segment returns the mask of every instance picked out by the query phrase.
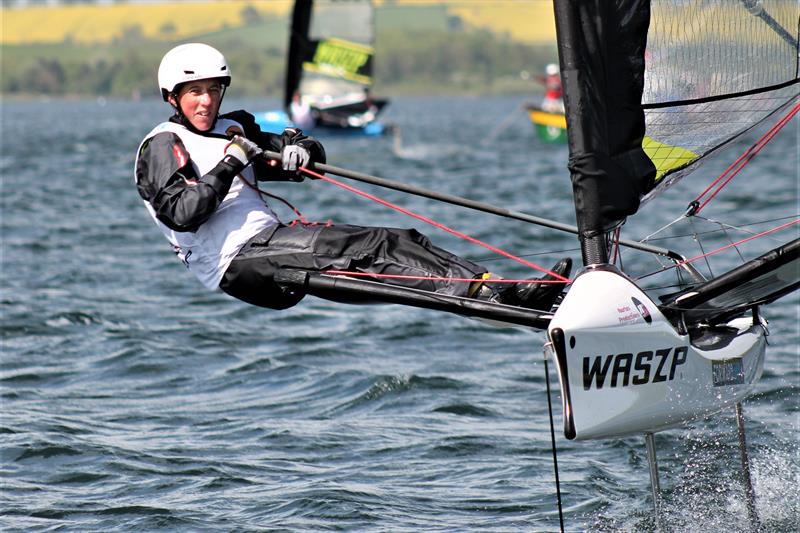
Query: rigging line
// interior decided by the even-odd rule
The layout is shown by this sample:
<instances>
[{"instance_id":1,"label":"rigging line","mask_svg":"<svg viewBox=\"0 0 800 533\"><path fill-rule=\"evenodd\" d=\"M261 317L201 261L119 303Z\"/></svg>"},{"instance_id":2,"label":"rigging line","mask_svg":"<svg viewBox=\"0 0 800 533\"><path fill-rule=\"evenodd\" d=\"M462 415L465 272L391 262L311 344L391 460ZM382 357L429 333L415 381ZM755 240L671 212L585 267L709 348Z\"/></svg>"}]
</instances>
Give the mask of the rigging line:
<instances>
[{"instance_id":1,"label":"rigging line","mask_svg":"<svg viewBox=\"0 0 800 533\"><path fill-rule=\"evenodd\" d=\"M520 116L519 111L524 109L524 105L521 103L514 107L511 113L504 118L504 120L499 123L481 143L484 145L491 143L497 136L511 125L518 116Z\"/></svg>"},{"instance_id":2,"label":"rigging line","mask_svg":"<svg viewBox=\"0 0 800 533\"><path fill-rule=\"evenodd\" d=\"M694 242L696 242L702 253L705 253L703 242L699 237L709 235L723 233L728 237L728 230L734 230L751 235L758 236L755 231L747 229L746 227L758 224L778 222L790 219L796 219L797 215L788 216L775 218L746 225L736 226L717 220L702 216L696 216L686 218L693 229L695 226L695 218L718 226L717 229L705 231L695 231L689 234L674 235L660 238L663 239L673 239L689 237L693 237ZM705 262L710 274L714 272L707 258ZM778 239L766 233L764 237L774 238L777 242L783 242ZM657 259L662 268L659 272L665 270L664 263ZM744 262L744 258L737 247L737 253ZM732 242L730 236L727 241ZM685 218L682 216L678 220ZM680 276L683 271L679 271Z\"/></svg>"},{"instance_id":3,"label":"rigging line","mask_svg":"<svg viewBox=\"0 0 800 533\"><path fill-rule=\"evenodd\" d=\"M690 237L695 238L719 233L725 231L725 226L748 234L755 234L756 232L747 228L754 226L766 224L771 224L796 218L800 215L789 215L785 216L752 222L747 224L735 225L727 224L717 220L702 216L696 218L721 226L719 228L703 231L697 231L690 233L684 233L655 238L651 239L654 241L675 240ZM535 252L520 254L520 257L525 257L548 256L580 251L580 247L569 247L571 248L553 249L541 252ZM480 263L503 260L494 256L478 256L472 260ZM681 221L687 218L682 214L675 222ZM641 239L643 242L649 239L652 235ZM660 232L659 230L653 234Z\"/></svg>"},{"instance_id":4,"label":"rigging line","mask_svg":"<svg viewBox=\"0 0 800 533\"><path fill-rule=\"evenodd\" d=\"M620 248L618 243L621 231L621 227L619 226L612 231L612 237L609 241L613 251L611 263L613 264L617 264L617 259L618 257L621 263L621 253L619 252Z\"/></svg>"},{"instance_id":5,"label":"rigging line","mask_svg":"<svg viewBox=\"0 0 800 533\"><path fill-rule=\"evenodd\" d=\"M645 278L665 271L672 268L677 268L697 260L706 258L710 256L728 249L732 247L736 247L749 241L781 230L796 224L800 223L800 218L799 218L792 221L772 229L766 231L759 234L750 236L746 238L709 252L663 268L654 272L640 276L635 279L640 280Z\"/></svg>"},{"instance_id":6,"label":"rigging line","mask_svg":"<svg viewBox=\"0 0 800 533\"><path fill-rule=\"evenodd\" d=\"M691 202L687 212L687 216L693 215L699 212L708 204L757 153L789 122L800 109L800 103L798 103L782 118L774 125L759 139L751 146L735 161L715 180ZM698 206L701 198L709 192L714 186L717 186L716 190ZM726 179L723 178L729 173ZM719 182L724 179L723 183Z\"/></svg>"},{"instance_id":7,"label":"rigging line","mask_svg":"<svg viewBox=\"0 0 800 533\"><path fill-rule=\"evenodd\" d=\"M393 274L382 274L369 272L338 270L325 270L323 274L330 275L348 276L359 277L367 277L381 279L386 279L426 281L438 281L455 282L474 283L477 278L461 278L428 276L420 276ZM491 279L481 280L485 283L513 284L522 282L548 284L562 284L566 283L565 281L540 279L535 280L525 279L511 279L505 278L499 279L493 278Z\"/></svg>"},{"instance_id":8,"label":"rigging line","mask_svg":"<svg viewBox=\"0 0 800 533\"><path fill-rule=\"evenodd\" d=\"M290 208L297 216L299 221L303 224L309 224L308 220L304 216L303 214L288 201L281 197L262 190L258 189L259 192L265 196L278 200L282 202Z\"/></svg>"},{"instance_id":9,"label":"rigging line","mask_svg":"<svg viewBox=\"0 0 800 533\"><path fill-rule=\"evenodd\" d=\"M277 195L272 194L259 188L256 184L251 183L245 179L241 180L250 188L257 192L262 198L262 202L264 196L277 200L283 203L291 209L297 216L299 221L303 224L307 224L309 223L305 218L302 213L287 200Z\"/></svg>"},{"instance_id":10,"label":"rigging line","mask_svg":"<svg viewBox=\"0 0 800 533\"><path fill-rule=\"evenodd\" d=\"M575 247L556 249L550 249L546 251L525 253L523 254L519 254L520 257L534 257L543 256L562 255L566 253L580 252L580 246L575 246ZM470 259L474 262L478 262L480 263L504 260L503 258L499 258L494 255L488 256L471 256L467 258Z\"/></svg>"},{"instance_id":11,"label":"rigging line","mask_svg":"<svg viewBox=\"0 0 800 533\"><path fill-rule=\"evenodd\" d=\"M717 229L705 231L694 231L690 234L681 234L662 237L655 240L677 239L681 238L692 237L694 241L700 249L702 253L705 253L703 242L699 237L722 233L727 233L727 229L736 230L751 235L757 235L754 231L745 228L748 226L752 226L760 224L780 222L785 220L798 218L798 215L790 215L756 222L739 226L734 226L702 216L694 217L690 217L686 219L693 229L695 226L695 218L718 225ZM665 263L655 254L654 258L661 267L661 269L641 277L644 277L665 271L669 267L665 267ZM706 258L705 262L709 273L713 273L713 269ZM682 270L678 270L678 276L682 277L685 272ZM781 243L780 240L769 235L765 235L765 237L773 238Z\"/></svg>"},{"instance_id":12,"label":"rigging line","mask_svg":"<svg viewBox=\"0 0 800 533\"><path fill-rule=\"evenodd\" d=\"M704 203L694 210L693 214L700 211L703 207L709 203L713 197L717 195L744 166L770 141L800 109L800 104L796 104L790 111L750 148L713 183L716 183L728 172L741 161L739 165L724 182L719 185L716 190Z\"/></svg>"},{"instance_id":13,"label":"rigging line","mask_svg":"<svg viewBox=\"0 0 800 533\"><path fill-rule=\"evenodd\" d=\"M695 241L700 249L701 255L704 259L705 264L708 271L711 276L714 277L713 270L709 260L706 252L705 247L701 239L695 237ZM694 230L696 223L696 219L693 217L689 217L690 227ZM722 229L722 230L724 234L724 229Z\"/></svg>"},{"instance_id":14,"label":"rigging line","mask_svg":"<svg viewBox=\"0 0 800 533\"><path fill-rule=\"evenodd\" d=\"M667 229L673 225L686 218L686 214L684 213L672 221L663 226L652 233L641 239L642 242L646 242L656 235Z\"/></svg>"},{"instance_id":15,"label":"rigging line","mask_svg":"<svg viewBox=\"0 0 800 533\"><path fill-rule=\"evenodd\" d=\"M723 233L726 238L731 242L731 237L727 227L723 226ZM739 257L742 262L746 261L740 249L734 245L734 248L739 256Z\"/></svg>"},{"instance_id":16,"label":"rigging line","mask_svg":"<svg viewBox=\"0 0 800 533\"><path fill-rule=\"evenodd\" d=\"M756 235L755 231L746 229L744 226L737 226L710 218L701 216L698 219L705 221L711 224L715 224L720 227L718 229L705 232L698 232L692 235L697 236L704 234L712 234L723 233L727 234L727 230L733 230L752 235ZM784 220L793 217L784 217L778 220Z\"/></svg>"},{"instance_id":17,"label":"rigging line","mask_svg":"<svg viewBox=\"0 0 800 533\"><path fill-rule=\"evenodd\" d=\"M652 286L646 286L641 287L642 291L647 293L655 291L659 291L674 290L682 289L686 287L686 283L677 282L675 283L654 285Z\"/></svg>"},{"instance_id":18,"label":"rigging line","mask_svg":"<svg viewBox=\"0 0 800 533\"><path fill-rule=\"evenodd\" d=\"M553 409L551 395L551 390L547 352L544 355L544 369L546 381L546 389L548 404L549 421L551 438L551 448L553 459L554 473L557 498L557 506L559 515L560 527L560 532L564 533L564 524L560 483L556 442L555 435Z\"/></svg>"},{"instance_id":19,"label":"rigging line","mask_svg":"<svg viewBox=\"0 0 800 533\"><path fill-rule=\"evenodd\" d=\"M312 177L323 180L378 203L441 229L468 241L483 247L519 263L539 271L553 276L561 282L568 282L568 279L556 273L507 252L485 242L453 229L431 219L418 214L366 192L338 181L330 177L319 174L304 167L300 167L300 171Z\"/></svg>"},{"instance_id":20,"label":"rigging line","mask_svg":"<svg viewBox=\"0 0 800 533\"><path fill-rule=\"evenodd\" d=\"M760 1L756 0L741 0L745 8L753 15L758 17L764 22L776 33L796 50L798 47L798 40L766 11Z\"/></svg>"},{"instance_id":21,"label":"rigging line","mask_svg":"<svg viewBox=\"0 0 800 533\"><path fill-rule=\"evenodd\" d=\"M796 104L789 112L774 125L758 140L751 146L738 158L713 182L703 191L697 197L693 203L697 202L716 185L738 164L746 157L748 162L768 141L772 139L777 132L794 116L800 108L800 104ZM698 211L702 206L694 211ZM744 165L744 162L739 168Z\"/></svg>"},{"instance_id":22,"label":"rigging line","mask_svg":"<svg viewBox=\"0 0 800 533\"><path fill-rule=\"evenodd\" d=\"M745 228L761 224L769 224L785 220L796 218L799 215L788 215L782 217L767 219L737 226L730 226L731 228L748 233L755 233ZM667 240L713 234L722 231L722 229L716 229L688 234L678 234L655 238L654 241ZM722 224L718 221L701 216L700 219L719 224ZM683 215L676 220L681 220L685 218Z\"/></svg>"},{"instance_id":23,"label":"rigging line","mask_svg":"<svg viewBox=\"0 0 800 533\"><path fill-rule=\"evenodd\" d=\"M406 184L322 163L313 163L313 169L374 185L471 209L504 217L522 221L577 235L579 234L578 227L535 216L525 213L511 210L485 203ZM678 253L671 250L629 240L620 240L620 244L627 247L665 256L677 261L685 259ZM269 159L280 161L281 157L280 153L265 150L262 155Z\"/></svg>"}]
</instances>

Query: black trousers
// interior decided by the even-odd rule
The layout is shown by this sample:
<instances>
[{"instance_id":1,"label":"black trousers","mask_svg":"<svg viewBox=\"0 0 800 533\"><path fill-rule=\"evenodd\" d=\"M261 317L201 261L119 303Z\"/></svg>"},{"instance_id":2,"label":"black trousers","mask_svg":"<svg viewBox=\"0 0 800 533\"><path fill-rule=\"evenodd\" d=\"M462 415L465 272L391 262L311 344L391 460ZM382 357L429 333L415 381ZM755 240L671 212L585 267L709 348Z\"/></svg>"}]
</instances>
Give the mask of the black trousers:
<instances>
[{"instance_id":1,"label":"black trousers","mask_svg":"<svg viewBox=\"0 0 800 533\"><path fill-rule=\"evenodd\" d=\"M310 271L345 270L378 274L470 279L479 277L486 272L485 268L435 246L423 235L415 230L347 225L297 225L268 228L250 240L233 260L220 283L220 288L228 294L251 304L274 309L285 309L297 303L306 295L282 290L273 280L276 271L285 267ZM450 295L466 296L470 283L444 280L390 279L374 278L378 281Z\"/></svg>"}]
</instances>

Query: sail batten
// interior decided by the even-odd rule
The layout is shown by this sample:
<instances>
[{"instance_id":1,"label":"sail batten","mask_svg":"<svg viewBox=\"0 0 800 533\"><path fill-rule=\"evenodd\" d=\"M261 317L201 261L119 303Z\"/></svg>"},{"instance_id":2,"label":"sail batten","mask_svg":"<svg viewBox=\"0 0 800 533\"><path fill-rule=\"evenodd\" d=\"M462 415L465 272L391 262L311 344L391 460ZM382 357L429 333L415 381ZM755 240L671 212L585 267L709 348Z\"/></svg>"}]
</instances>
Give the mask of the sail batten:
<instances>
[{"instance_id":1,"label":"sail batten","mask_svg":"<svg viewBox=\"0 0 800 533\"><path fill-rule=\"evenodd\" d=\"M799 83L800 79L796 78L773 86L761 87L755 89L733 93L676 101L664 101L649 103L643 103L642 107L646 110L691 105L726 100L753 95L770 93Z\"/></svg>"}]
</instances>

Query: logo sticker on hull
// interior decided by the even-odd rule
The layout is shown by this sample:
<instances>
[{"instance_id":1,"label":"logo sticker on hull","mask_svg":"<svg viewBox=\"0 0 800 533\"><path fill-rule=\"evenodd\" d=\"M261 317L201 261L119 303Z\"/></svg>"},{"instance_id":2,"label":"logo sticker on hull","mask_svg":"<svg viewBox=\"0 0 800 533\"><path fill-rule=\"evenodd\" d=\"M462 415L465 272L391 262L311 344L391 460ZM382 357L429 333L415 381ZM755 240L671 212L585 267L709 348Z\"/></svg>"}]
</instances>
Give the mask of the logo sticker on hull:
<instances>
[{"instance_id":1,"label":"logo sticker on hull","mask_svg":"<svg viewBox=\"0 0 800 533\"><path fill-rule=\"evenodd\" d=\"M712 361L712 369L713 383L715 387L720 386L735 385L744 384L744 372L742 359L735 359L724 361Z\"/></svg>"},{"instance_id":2,"label":"logo sticker on hull","mask_svg":"<svg viewBox=\"0 0 800 533\"><path fill-rule=\"evenodd\" d=\"M631 299L635 307L638 311L644 320L648 324L652 323L652 317L647 307L641 302L637 299L632 297Z\"/></svg>"}]
</instances>

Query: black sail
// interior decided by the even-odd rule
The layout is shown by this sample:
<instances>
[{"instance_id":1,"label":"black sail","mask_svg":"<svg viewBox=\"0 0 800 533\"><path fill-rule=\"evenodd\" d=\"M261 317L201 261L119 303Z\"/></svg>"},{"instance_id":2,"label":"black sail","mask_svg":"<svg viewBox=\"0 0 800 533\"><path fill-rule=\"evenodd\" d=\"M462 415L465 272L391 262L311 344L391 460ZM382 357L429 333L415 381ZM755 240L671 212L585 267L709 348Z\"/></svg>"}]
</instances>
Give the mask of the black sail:
<instances>
[{"instance_id":1,"label":"black sail","mask_svg":"<svg viewBox=\"0 0 800 533\"><path fill-rule=\"evenodd\" d=\"M645 131L645 120L641 100L644 84L644 53L646 45L650 10L649 0L627 0L616 2L601 0L555 0L556 23L570 152L569 163L578 227L586 264L605 262L605 249L602 243L603 234L637 211L640 199L652 187L656 169L641 147Z\"/></svg>"},{"instance_id":2,"label":"black sail","mask_svg":"<svg viewBox=\"0 0 800 533\"><path fill-rule=\"evenodd\" d=\"M288 109L294 94L299 88L302 77L302 65L305 60L312 52L314 44L309 41L309 31L313 4L313 0L295 0L290 29L289 46L286 69L284 96L284 108Z\"/></svg>"},{"instance_id":3,"label":"black sail","mask_svg":"<svg viewBox=\"0 0 800 533\"><path fill-rule=\"evenodd\" d=\"M374 7L371 0L296 0L293 9L290 33L284 96L284 108L288 111L294 95L298 93L304 101L318 111L317 120L318 125L351 126L347 118L371 110L376 116L389 101L383 98L375 98L371 92L373 81L375 32L374 21Z\"/></svg>"}]
</instances>

